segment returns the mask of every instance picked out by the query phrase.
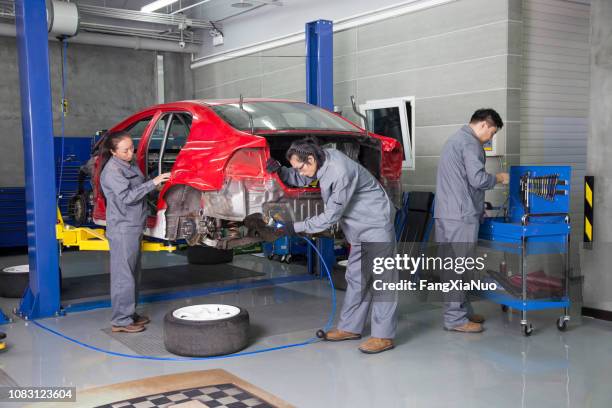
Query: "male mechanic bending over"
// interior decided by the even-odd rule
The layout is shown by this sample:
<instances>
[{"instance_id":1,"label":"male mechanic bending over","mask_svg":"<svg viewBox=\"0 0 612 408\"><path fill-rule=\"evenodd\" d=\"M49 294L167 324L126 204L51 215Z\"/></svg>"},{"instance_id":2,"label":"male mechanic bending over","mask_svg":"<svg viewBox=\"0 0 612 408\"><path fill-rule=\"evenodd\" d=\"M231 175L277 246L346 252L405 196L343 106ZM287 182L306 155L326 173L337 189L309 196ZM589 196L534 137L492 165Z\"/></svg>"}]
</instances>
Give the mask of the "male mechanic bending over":
<instances>
[{"instance_id":1,"label":"male mechanic bending over","mask_svg":"<svg viewBox=\"0 0 612 408\"><path fill-rule=\"evenodd\" d=\"M290 235L301 232L310 233L322 232L338 223L351 246L346 274L347 289L337 328L326 333L326 339L330 341L338 341L360 339L362 334L370 306L372 303L371 326L371 337L359 346L359 350L368 354L379 353L393 348L397 321L396 314L397 298L373 301L373 296L370 279L364 283L370 286L366 288L361 287L362 275L361 270L362 242L393 243L395 239L393 222L395 209L382 186L367 169L338 150L321 148L313 139L304 139L293 143L287 151L286 156L292 167L282 167L278 161L270 159L267 164L268 171L277 172L284 183L298 187L307 185L318 179L325 212L300 222L284 224L285 231Z\"/></svg>"}]
</instances>

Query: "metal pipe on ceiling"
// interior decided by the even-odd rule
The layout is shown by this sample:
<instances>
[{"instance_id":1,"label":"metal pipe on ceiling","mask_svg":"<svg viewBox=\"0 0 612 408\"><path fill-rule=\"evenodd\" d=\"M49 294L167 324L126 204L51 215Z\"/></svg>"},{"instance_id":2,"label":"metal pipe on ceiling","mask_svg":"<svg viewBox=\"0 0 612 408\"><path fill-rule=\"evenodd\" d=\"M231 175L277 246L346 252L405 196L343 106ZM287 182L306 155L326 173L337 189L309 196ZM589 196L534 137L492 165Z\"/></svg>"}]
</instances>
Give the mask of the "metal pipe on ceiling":
<instances>
[{"instance_id":1,"label":"metal pipe on ceiling","mask_svg":"<svg viewBox=\"0 0 612 408\"><path fill-rule=\"evenodd\" d=\"M184 48L180 48L177 42L173 41L160 40L127 36L110 35L94 33L81 32L76 36L66 40L70 43L105 46L134 49L139 50L146 50L166 52L193 53L198 52L199 48L196 44L187 44ZM16 30L14 25L0 23L0 36L16 37ZM50 37L50 40L57 40L56 38Z\"/></svg>"}]
</instances>

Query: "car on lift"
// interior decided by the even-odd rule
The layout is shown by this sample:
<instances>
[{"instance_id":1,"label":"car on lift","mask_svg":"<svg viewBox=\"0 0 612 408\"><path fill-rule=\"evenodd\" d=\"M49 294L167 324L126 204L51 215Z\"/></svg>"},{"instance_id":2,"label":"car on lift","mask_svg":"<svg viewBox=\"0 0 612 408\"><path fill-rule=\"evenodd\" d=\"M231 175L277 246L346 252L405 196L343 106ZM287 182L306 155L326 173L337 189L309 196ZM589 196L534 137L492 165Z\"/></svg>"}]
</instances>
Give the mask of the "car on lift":
<instances>
[{"instance_id":1,"label":"car on lift","mask_svg":"<svg viewBox=\"0 0 612 408\"><path fill-rule=\"evenodd\" d=\"M145 236L173 242L184 240L193 249L191 259L212 262L231 259L231 249L261 240L249 234L243 224L244 217L253 213L269 214L280 209L296 222L323 212L323 205L317 186L298 187L285 185L277 175L266 172L266 161L271 157L289 166L284 154L293 141L309 136L315 136L323 146L338 149L367 168L381 183L397 206L401 191L400 179L403 155L401 144L394 139L370 133L340 116L314 105L288 100L243 98L230 100L198 100L169 103L149 107L133 115L111 128L109 132L126 131L132 136L136 149L135 160L147 179L164 172L171 172L171 178L160 191L153 191L146 197L151 209L144 232ZM106 207L99 180L93 171L93 222L105 226Z\"/></svg>"}]
</instances>

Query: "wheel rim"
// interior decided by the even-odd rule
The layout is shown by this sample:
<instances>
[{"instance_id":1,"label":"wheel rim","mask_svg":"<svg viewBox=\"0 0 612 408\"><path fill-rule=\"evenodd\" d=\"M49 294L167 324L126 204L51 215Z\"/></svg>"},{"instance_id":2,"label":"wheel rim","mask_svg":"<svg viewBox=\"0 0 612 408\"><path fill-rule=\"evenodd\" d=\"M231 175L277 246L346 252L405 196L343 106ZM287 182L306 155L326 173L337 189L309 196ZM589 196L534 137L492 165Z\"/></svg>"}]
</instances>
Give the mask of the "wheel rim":
<instances>
[{"instance_id":1,"label":"wheel rim","mask_svg":"<svg viewBox=\"0 0 612 408\"><path fill-rule=\"evenodd\" d=\"M173 312L173 317L183 320L194 321L212 321L224 319L236 316L240 313L240 309L237 307L229 305L217 304L203 304L199 305L195 305L183 307L178 309Z\"/></svg>"},{"instance_id":2,"label":"wheel rim","mask_svg":"<svg viewBox=\"0 0 612 408\"><path fill-rule=\"evenodd\" d=\"M30 265L27 264L23 265L19 265L15 266L7 267L2 270L5 273L13 273L17 274L22 273L29 273L29 266Z\"/></svg>"}]
</instances>

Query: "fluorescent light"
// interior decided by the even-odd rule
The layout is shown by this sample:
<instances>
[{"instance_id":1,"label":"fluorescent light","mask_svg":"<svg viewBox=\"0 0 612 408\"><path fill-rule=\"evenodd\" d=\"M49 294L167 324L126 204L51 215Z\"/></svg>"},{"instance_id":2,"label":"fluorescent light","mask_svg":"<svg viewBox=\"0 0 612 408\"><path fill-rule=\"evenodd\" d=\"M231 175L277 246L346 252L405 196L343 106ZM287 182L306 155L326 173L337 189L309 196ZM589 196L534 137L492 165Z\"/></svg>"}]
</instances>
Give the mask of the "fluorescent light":
<instances>
[{"instance_id":1,"label":"fluorescent light","mask_svg":"<svg viewBox=\"0 0 612 408\"><path fill-rule=\"evenodd\" d=\"M169 5L177 2L179 0L157 0L142 7L141 10L143 12L152 12L161 8L165 7Z\"/></svg>"}]
</instances>

